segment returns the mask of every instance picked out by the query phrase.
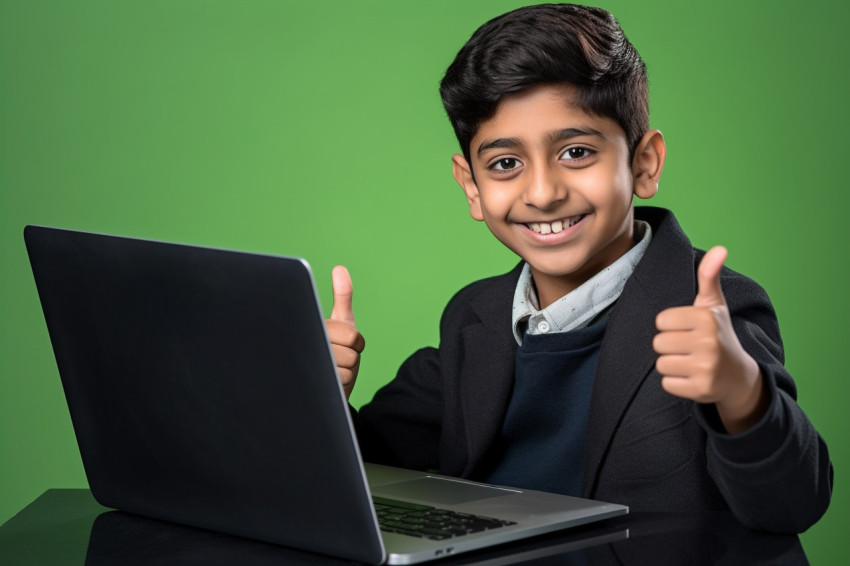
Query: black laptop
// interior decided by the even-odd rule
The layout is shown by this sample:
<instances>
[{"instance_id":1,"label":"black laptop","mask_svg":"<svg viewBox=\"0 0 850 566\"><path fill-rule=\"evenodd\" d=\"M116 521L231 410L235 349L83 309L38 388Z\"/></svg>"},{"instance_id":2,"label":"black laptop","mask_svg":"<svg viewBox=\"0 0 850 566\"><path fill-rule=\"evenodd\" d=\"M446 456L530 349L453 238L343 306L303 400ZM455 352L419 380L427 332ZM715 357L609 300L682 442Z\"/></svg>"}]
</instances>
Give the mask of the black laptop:
<instances>
[{"instance_id":1,"label":"black laptop","mask_svg":"<svg viewBox=\"0 0 850 566\"><path fill-rule=\"evenodd\" d=\"M138 514L364 562L416 563L628 513L625 506L502 486L490 486L448 477L363 463L328 341L311 270L303 259L225 250L42 227L25 228L26 245L90 488L100 504Z\"/></svg>"}]
</instances>

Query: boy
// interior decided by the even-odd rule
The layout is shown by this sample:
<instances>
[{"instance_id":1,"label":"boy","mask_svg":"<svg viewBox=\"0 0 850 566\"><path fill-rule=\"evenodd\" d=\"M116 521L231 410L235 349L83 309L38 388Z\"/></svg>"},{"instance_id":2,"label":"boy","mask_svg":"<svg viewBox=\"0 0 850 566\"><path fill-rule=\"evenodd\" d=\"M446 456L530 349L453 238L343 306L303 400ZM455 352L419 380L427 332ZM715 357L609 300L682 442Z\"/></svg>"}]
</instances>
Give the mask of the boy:
<instances>
[{"instance_id":1,"label":"boy","mask_svg":"<svg viewBox=\"0 0 850 566\"><path fill-rule=\"evenodd\" d=\"M439 348L422 348L405 362L394 379L354 416L365 460L409 468L437 469L446 474L627 504L634 510L687 511L728 508L748 527L799 533L817 521L829 505L833 472L825 444L796 402L794 381L785 369L777 321L768 297L756 283L724 267L726 250L718 246L707 253L694 249L669 210L632 206L633 195L646 200L655 194L667 154L661 132L649 129L645 65L610 13L574 5L539 5L515 10L483 25L460 51L441 82L441 96L464 154L453 156L453 175L465 193L471 214L523 260L510 273L473 283L456 294L442 314ZM327 326L345 391L351 394L365 341L357 331L351 307L352 285L346 269L334 268L334 308Z\"/></svg>"}]
</instances>

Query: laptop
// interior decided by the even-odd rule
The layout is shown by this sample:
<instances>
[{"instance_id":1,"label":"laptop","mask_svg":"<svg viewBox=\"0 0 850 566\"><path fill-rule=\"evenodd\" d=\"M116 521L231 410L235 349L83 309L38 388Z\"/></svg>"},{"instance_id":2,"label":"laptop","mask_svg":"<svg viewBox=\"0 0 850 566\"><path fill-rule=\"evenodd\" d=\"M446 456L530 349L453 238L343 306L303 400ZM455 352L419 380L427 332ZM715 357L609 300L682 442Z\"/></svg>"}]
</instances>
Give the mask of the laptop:
<instances>
[{"instance_id":1,"label":"laptop","mask_svg":"<svg viewBox=\"0 0 850 566\"><path fill-rule=\"evenodd\" d=\"M339 382L311 269L303 259L201 247L29 225L24 230L25 241L91 493L101 505L150 517L368 563L417 563L626 514L626 506L503 486L491 486L434 474L362 463L347 401Z\"/></svg>"}]
</instances>

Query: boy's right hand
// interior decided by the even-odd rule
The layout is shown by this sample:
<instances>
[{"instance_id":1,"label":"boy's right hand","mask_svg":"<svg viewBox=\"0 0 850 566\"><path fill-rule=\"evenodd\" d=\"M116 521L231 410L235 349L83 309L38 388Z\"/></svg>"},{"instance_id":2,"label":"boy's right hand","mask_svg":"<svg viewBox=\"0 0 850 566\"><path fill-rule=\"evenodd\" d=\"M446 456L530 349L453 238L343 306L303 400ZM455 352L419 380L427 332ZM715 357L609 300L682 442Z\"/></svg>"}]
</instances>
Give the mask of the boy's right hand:
<instances>
[{"instance_id":1,"label":"boy's right hand","mask_svg":"<svg viewBox=\"0 0 850 566\"><path fill-rule=\"evenodd\" d=\"M357 331L352 306L353 288L349 271L343 266L335 266L332 272L333 292L333 307L330 319L325 320L326 326L341 383L347 398L350 397L359 371L360 355L365 346L365 338Z\"/></svg>"}]
</instances>

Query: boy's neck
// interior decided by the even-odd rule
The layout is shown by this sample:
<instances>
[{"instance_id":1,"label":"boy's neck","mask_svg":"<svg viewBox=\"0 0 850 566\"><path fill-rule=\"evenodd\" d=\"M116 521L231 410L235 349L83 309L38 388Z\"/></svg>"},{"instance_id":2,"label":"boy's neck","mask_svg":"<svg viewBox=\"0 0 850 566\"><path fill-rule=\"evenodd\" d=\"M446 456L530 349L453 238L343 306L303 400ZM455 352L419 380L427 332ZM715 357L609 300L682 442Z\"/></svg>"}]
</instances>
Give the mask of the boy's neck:
<instances>
[{"instance_id":1,"label":"boy's neck","mask_svg":"<svg viewBox=\"0 0 850 566\"><path fill-rule=\"evenodd\" d=\"M540 311L579 287L591 278L616 261L631 249L643 236L643 230L635 230L633 222L628 229L626 238L622 239L622 248L612 261L602 262L596 264L590 263L578 273L556 276L540 273L531 265L532 280L537 294Z\"/></svg>"}]
</instances>

